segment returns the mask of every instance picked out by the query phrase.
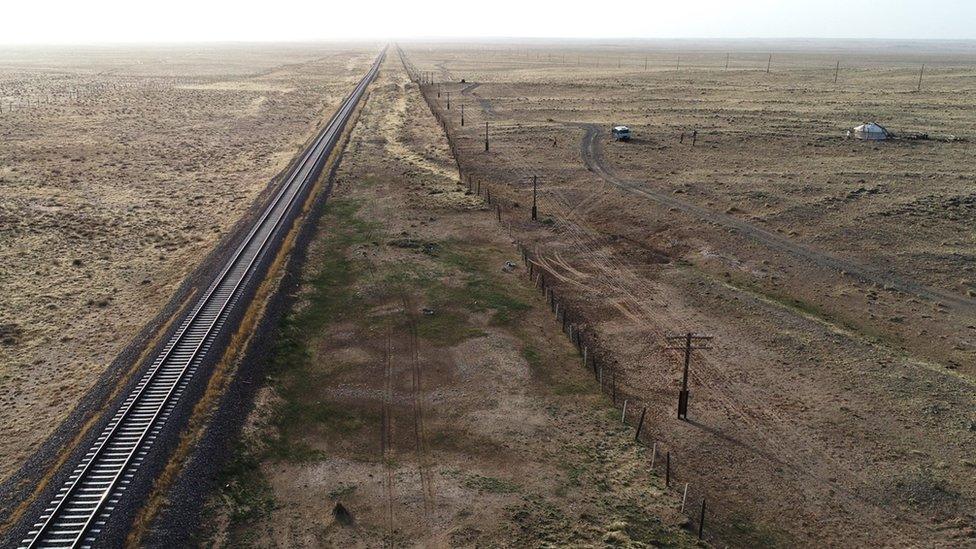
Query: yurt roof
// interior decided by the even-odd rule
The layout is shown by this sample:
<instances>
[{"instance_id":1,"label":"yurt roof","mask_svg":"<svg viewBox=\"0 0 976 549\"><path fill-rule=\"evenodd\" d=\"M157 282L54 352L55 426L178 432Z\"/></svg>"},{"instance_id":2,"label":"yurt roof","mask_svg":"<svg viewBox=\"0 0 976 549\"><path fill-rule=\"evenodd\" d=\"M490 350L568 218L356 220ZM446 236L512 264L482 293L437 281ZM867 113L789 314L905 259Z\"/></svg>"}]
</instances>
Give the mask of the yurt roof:
<instances>
[{"instance_id":1,"label":"yurt roof","mask_svg":"<svg viewBox=\"0 0 976 549\"><path fill-rule=\"evenodd\" d=\"M876 123L872 122L868 122L854 128L855 131L866 133L879 133L888 134L888 131L882 126Z\"/></svg>"}]
</instances>

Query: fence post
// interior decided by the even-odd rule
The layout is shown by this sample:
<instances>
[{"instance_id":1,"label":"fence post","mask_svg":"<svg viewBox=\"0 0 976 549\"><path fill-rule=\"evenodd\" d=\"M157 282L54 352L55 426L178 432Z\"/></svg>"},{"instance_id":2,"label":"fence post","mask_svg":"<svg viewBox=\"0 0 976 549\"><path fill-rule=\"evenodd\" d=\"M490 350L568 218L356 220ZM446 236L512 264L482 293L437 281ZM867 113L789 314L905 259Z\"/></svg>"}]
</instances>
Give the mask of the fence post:
<instances>
[{"instance_id":1,"label":"fence post","mask_svg":"<svg viewBox=\"0 0 976 549\"><path fill-rule=\"evenodd\" d=\"M670 450L666 454L666 472L665 483L666 487L670 487Z\"/></svg>"},{"instance_id":2,"label":"fence post","mask_svg":"<svg viewBox=\"0 0 976 549\"><path fill-rule=\"evenodd\" d=\"M635 441L639 441L641 432L645 417L646 413L646 405L642 410L640 418L635 435ZM656 449L656 443L655 445L655 451Z\"/></svg>"}]
</instances>

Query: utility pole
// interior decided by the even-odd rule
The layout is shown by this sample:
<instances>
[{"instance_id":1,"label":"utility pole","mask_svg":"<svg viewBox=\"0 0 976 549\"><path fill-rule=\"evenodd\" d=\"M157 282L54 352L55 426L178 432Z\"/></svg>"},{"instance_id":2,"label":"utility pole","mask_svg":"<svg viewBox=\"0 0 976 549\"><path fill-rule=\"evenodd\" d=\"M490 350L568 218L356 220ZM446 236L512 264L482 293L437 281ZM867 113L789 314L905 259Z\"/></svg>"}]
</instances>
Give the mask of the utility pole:
<instances>
[{"instance_id":1,"label":"utility pole","mask_svg":"<svg viewBox=\"0 0 976 549\"><path fill-rule=\"evenodd\" d=\"M693 350L704 349L708 349L708 341L714 338L711 336L698 335L690 332L684 335L666 337L667 342L679 342L683 340L684 344L665 348L667 349L684 351L684 363L682 381L682 386L679 394L678 409L678 418L687 420L687 412L689 397L688 381L691 356Z\"/></svg>"},{"instance_id":2,"label":"utility pole","mask_svg":"<svg viewBox=\"0 0 976 549\"><path fill-rule=\"evenodd\" d=\"M768 59L766 73L769 74L770 72L771 64L772 54L770 54Z\"/></svg>"},{"instance_id":3,"label":"utility pole","mask_svg":"<svg viewBox=\"0 0 976 549\"><path fill-rule=\"evenodd\" d=\"M460 107L461 109L461 114L460 125L463 127L465 125L464 112L464 104L462 103Z\"/></svg>"},{"instance_id":4,"label":"utility pole","mask_svg":"<svg viewBox=\"0 0 976 549\"><path fill-rule=\"evenodd\" d=\"M729 68L730 57L730 53L727 53L725 67L726 72Z\"/></svg>"},{"instance_id":5,"label":"utility pole","mask_svg":"<svg viewBox=\"0 0 976 549\"><path fill-rule=\"evenodd\" d=\"M835 77L834 82L836 85L838 81L839 69L840 61L838 60L835 67Z\"/></svg>"},{"instance_id":6,"label":"utility pole","mask_svg":"<svg viewBox=\"0 0 976 549\"><path fill-rule=\"evenodd\" d=\"M485 151L488 152L489 150L489 133L488 131L489 127L489 123L487 120L485 123Z\"/></svg>"},{"instance_id":7,"label":"utility pole","mask_svg":"<svg viewBox=\"0 0 976 549\"><path fill-rule=\"evenodd\" d=\"M920 93L922 83L922 79L924 72L925 65L923 63L920 70L920 71L917 88L917 92L918 90Z\"/></svg>"},{"instance_id":8,"label":"utility pole","mask_svg":"<svg viewBox=\"0 0 976 549\"><path fill-rule=\"evenodd\" d=\"M451 106L450 101L450 91L446 92L447 110L450 110Z\"/></svg>"},{"instance_id":9,"label":"utility pole","mask_svg":"<svg viewBox=\"0 0 976 549\"><path fill-rule=\"evenodd\" d=\"M537 176L533 175L533 201L531 213L531 220L537 220Z\"/></svg>"}]
</instances>

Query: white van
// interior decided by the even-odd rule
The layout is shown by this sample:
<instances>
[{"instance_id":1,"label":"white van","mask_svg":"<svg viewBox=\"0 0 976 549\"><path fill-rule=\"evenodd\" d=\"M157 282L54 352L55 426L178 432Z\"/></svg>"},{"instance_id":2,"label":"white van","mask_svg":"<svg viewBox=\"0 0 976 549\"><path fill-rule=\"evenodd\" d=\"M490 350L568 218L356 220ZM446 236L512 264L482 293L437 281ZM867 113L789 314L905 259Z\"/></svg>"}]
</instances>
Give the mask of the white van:
<instances>
[{"instance_id":1,"label":"white van","mask_svg":"<svg viewBox=\"0 0 976 549\"><path fill-rule=\"evenodd\" d=\"M629 127L621 125L612 127L611 134L614 141L629 141L631 137L631 131Z\"/></svg>"}]
</instances>

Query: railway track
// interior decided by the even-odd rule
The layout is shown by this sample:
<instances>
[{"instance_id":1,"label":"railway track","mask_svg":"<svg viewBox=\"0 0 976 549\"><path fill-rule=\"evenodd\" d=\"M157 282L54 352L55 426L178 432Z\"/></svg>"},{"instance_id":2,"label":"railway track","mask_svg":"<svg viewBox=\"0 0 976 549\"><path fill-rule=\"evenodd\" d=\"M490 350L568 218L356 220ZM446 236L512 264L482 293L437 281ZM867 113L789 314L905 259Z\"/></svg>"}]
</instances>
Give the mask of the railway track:
<instances>
[{"instance_id":1,"label":"railway track","mask_svg":"<svg viewBox=\"0 0 976 549\"><path fill-rule=\"evenodd\" d=\"M21 543L23 548L88 547L101 545L99 537L109 526L113 514L163 430L178 427L178 422L167 423L191 384L206 384L208 376L197 375L205 361L221 354L222 339L237 326L231 313L248 299L250 289L264 277L267 267L296 216L304 199L321 172L365 90L375 77L385 56L384 50L293 168L279 190L204 294L185 315L178 328L102 430L95 442L79 462L68 464L73 470Z\"/></svg>"}]
</instances>

